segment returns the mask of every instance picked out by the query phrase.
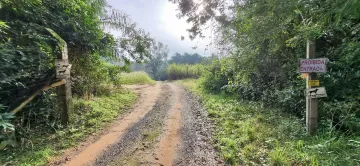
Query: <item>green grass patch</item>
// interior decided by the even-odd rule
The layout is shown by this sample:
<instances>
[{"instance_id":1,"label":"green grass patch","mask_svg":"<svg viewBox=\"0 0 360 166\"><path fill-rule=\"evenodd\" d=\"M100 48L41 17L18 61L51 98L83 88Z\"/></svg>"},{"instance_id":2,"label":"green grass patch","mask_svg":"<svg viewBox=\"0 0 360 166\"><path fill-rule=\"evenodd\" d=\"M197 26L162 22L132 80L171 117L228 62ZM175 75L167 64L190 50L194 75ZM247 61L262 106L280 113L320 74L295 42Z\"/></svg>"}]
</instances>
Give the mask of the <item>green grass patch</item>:
<instances>
[{"instance_id":1,"label":"green grass patch","mask_svg":"<svg viewBox=\"0 0 360 166\"><path fill-rule=\"evenodd\" d=\"M150 78L150 76L145 72L140 71L140 72L122 73L120 76L120 84L132 85L133 84L155 84L156 82Z\"/></svg>"},{"instance_id":2,"label":"green grass patch","mask_svg":"<svg viewBox=\"0 0 360 166\"><path fill-rule=\"evenodd\" d=\"M186 86L196 94L202 98L204 106L207 108L210 118L214 121L215 127L215 132L214 143L225 162L231 165L360 165L360 138L355 136L346 136L335 133L320 133L314 137L308 136L305 130L304 122L297 118L280 111L273 109L264 108L261 103L252 102L238 101L235 97L223 94L212 94L204 92L199 88L197 80L178 81L178 83Z\"/></svg>"},{"instance_id":3,"label":"green grass patch","mask_svg":"<svg viewBox=\"0 0 360 166\"><path fill-rule=\"evenodd\" d=\"M61 129L54 129L54 133L44 132L35 132L29 136L25 142L20 141L21 145L19 147L6 149L7 150L0 151L0 165L10 164L11 165L46 165L50 159L54 156L61 154L61 152L67 148L77 145L85 138L91 134L96 134L97 131L106 126L113 120L134 104L137 97L133 92L125 89L114 89L111 94L94 97L88 100L77 98L73 98L73 103L74 111L71 118L72 120L68 127Z\"/></svg>"}]
</instances>

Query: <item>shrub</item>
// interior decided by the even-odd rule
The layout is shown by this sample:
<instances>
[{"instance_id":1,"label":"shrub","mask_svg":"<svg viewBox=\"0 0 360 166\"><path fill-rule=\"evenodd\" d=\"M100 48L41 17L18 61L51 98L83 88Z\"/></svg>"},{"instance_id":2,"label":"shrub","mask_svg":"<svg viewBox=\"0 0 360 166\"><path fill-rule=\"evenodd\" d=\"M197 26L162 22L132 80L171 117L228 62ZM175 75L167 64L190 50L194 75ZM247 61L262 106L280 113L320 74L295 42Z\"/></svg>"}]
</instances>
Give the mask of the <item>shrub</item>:
<instances>
[{"instance_id":1,"label":"shrub","mask_svg":"<svg viewBox=\"0 0 360 166\"><path fill-rule=\"evenodd\" d=\"M213 60L209 65L205 66L204 70L201 76L201 81L200 86L205 90L209 92L216 92L216 93L220 92L222 88L228 85L228 78L232 75L232 71L230 67L229 62L226 58L222 60Z\"/></svg>"}]
</instances>

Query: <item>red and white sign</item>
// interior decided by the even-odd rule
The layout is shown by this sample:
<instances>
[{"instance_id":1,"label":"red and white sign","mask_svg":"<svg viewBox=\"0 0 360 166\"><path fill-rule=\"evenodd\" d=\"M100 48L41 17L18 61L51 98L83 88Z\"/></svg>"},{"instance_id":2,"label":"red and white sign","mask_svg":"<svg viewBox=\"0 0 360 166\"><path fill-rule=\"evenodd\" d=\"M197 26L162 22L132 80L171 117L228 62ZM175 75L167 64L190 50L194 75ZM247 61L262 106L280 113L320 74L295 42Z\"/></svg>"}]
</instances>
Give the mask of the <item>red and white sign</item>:
<instances>
[{"instance_id":1,"label":"red and white sign","mask_svg":"<svg viewBox=\"0 0 360 166\"><path fill-rule=\"evenodd\" d=\"M327 69L326 66L327 58L319 58L317 59L300 59L299 68L299 72L302 73L325 73Z\"/></svg>"}]
</instances>

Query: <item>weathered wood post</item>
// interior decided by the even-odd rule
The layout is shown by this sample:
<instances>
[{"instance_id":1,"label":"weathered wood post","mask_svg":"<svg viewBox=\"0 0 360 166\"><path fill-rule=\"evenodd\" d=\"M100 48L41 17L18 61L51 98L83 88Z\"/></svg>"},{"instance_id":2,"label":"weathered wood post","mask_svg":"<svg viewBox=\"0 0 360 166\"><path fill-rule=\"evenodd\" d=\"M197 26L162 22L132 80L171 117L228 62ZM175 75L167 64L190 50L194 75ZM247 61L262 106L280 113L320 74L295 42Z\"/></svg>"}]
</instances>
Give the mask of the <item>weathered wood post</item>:
<instances>
[{"instance_id":1,"label":"weathered wood post","mask_svg":"<svg viewBox=\"0 0 360 166\"><path fill-rule=\"evenodd\" d=\"M317 98L313 98L308 95L306 95L306 122L307 130L310 135L314 135L317 133L318 121L318 100ZM306 57L307 59L311 59L315 58L315 51L316 45L314 41L310 40L307 41L307 46ZM317 80L317 73L313 72L312 73L308 73L308 75L306 81L306 88L309 89L313 87L309 84L310 81L308 80Z\"/></svg>"},{"instance_id":2,"label":"weathered wood post","mask_svg":"<svg viewBox=\"0 0 360 166\"><path fill-rule=\"evenodd\" d=\"M72 98L71 87L70 73L71 65L68 60L68 55L67 44L63 41L61 44L61 55L59 55L55 61L56 71L56 78L65 80L65 84L62 85L57 87L56 90L59 108L60 108L61 123L64 125L67 125L70 119L70 114L72 110L71 99Z\"/></svg>"}]
</instances>

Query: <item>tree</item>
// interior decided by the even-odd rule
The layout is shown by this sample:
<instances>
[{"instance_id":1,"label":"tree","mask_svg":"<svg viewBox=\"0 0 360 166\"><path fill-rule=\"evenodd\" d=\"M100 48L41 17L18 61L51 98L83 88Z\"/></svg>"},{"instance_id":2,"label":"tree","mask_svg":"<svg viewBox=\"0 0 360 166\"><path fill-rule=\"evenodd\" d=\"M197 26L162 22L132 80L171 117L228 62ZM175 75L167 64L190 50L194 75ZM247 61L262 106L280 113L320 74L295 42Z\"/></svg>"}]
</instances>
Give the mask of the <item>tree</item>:
<instances>
[{"instance_id":1,"label":"tree","mask_svg":"<svg viewBox=\"0 0 360 166\"><path fill-rule=\"evenodd\" d=\"M191 0L168 0L171 2L177 4L180 12L177 17L187 17L187 22L192 24L192 28L188 29L190 39L193 39L197 37L204 37L202 32L202 28L211 20L215 20L222 25L230 25L229 13L232 13L232 8L235 3L240 3L235 1L221 0L211 0L213 1L205 0L197 0L199 1Z\"/></svg>"},{"instance_id":2,"label":"tree","mask_svg":"<svg viewBox=\"0 0 360 166\"><path fill-rule=\"evenodd\" d=\"M200 55L196 53L192 54L186 53L183 54L185 55L178 54L180 53L175 53L175 55L171 57L170 61L169 59L169 64L175 63L178 64L197 64L202 62L203 57Z\"/></svg>"},{"instance_id":3,"label":"tree","mask_svg":"<svg viewBox=\"0 0 360 166\"><path fill-rule=\"evenodd\" d=\"M151 57L149 62L146 63L146 67L149 74L156 80L160 80L163 74L160 72L166 68L166 62L169 50L168 50L167 46L159 42L157 43L153 43L151 51L152 57Z\"/></svg>"},{"instance_id":4,"label":"tree","mask_svg":"<svg viewBox=\"0 0 360 166\"><path fill-rule=\"evenodd\" d=\"M107 5L105 0L7 0L1 0L0 5L0 97L1 104L0 117L10 118L6 113L23 101L35 91L52 81L56 81L54 62L60 52L58 41L46 29L51 29L68 44L69 60L72 65L71 74L72 78L73 94L79 96L91 95L103 84L111 84L117 79L113 78L126 67L110 65L103 60L123 61L126 66L132 58L139 62L151 57L150 50L151 43L155 40L143 30L136 27L125 13L113 9ZM58 112L54 100L53 91L44 92L26 107L22 111L29 116L15 116L15 128L21 128L24 121L33 122L32 126L50 125L42 129L51 130L58 127ZM122 32L122 36L118 39L103 30L105 28L114 28ZM8 118L4 120L0 118L0 121L8 122ZM22 132L23 137L27 132Z\"/></svg>"},{"instance_id":5,"label":"tree","mask_svg":"<svg viewBox=\"0 0 360 166\"><path fill-rule=\"evenodd\" d=\"M220 66L225 67L217 69L213 67L208 70L214 70L212 79L217 79L217 73L221 73L221 79L227 81L223 88L240 95L243 99L260 101L269 106L281 108L298 116L302 117L305 104L303 90L305 86L304 80L300 78L297 72L298 58L304 58L306 42L310 38L316 41L316 56L321 57L326 57L330 59L328 73L318 76L328 91L328 97L320 101L321 108L320 113L326 119L347 127L354 131L350 123L354 124L352 119L359 119L360 109L353 107L349 108L349 105L354 106L358 104L359 84L358 72L360 64L358 55L359 40L359 33L358 29L360 17L359 7L360 1L355 0L343 1L326 0L322 1L297 1L293 0L287 1L276 0L262 1L226 1L218 0L212 1L172 0L170 1L178 4L180 10L179 17L186 17L193 26L189 31L189 37L202 36L201 29L206 27L208 23L214 20L218 21L217 40L224 41L232 47L227 57L220 59ZM344 118L340 120L329 116L328 111L335 117ZM224 16L224 20L219 22L219 16Z\"/></svg>"}]
</instances>

